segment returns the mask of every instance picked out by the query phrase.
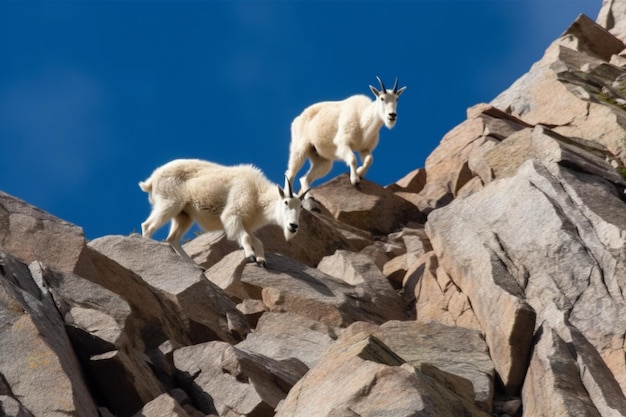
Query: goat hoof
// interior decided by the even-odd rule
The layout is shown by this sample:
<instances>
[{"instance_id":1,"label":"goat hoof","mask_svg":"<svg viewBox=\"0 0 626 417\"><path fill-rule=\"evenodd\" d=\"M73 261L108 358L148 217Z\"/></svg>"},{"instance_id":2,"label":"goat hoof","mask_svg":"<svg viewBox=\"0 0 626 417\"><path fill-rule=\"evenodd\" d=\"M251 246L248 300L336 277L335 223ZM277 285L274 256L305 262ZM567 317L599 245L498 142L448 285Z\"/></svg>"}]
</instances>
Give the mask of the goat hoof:
<instances>
[{"instance_id":1,"label":"goat hoof","mask_svg":"<svg viewBox=\"0 0 626 417\"><path fill-rule=\"evenodd\" d=\"M257 261L256 256L252 255L248 257L247 258L247 263L256 263Z\"/></svg>"},{"instance_id":2,"label":"goat hoof","mask_svg":"<svg viewBox=\"0 0 626 417\"><path fill-rule=\"evenodd\" d=\"M261 267L266 269L267 267L266 261L264 260L260 261L257 261L257 266Z\"/></svg>"}]
</instances>

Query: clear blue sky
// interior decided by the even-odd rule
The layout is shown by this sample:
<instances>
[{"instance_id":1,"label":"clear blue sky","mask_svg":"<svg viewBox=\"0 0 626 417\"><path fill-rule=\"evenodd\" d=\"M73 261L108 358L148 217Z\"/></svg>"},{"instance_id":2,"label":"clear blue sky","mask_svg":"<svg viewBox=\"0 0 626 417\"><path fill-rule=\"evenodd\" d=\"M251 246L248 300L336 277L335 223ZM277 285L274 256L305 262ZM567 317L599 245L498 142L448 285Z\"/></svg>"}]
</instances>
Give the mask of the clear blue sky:
<instances>
[{"instance_id":1,"label":"clear blue sky","mask_svg":"<svg viewBox=\"0 0 626 417\"><path fill-rule=\"evenodd\" d=\"M384 128L367 178L385 186L421 166L446 132L464 120L467 107L490 101L529 69L545 50L582 12L595 20L602 4L600 0L257 1L109 1L0 1L0 189L84 228L87 238L136 232L151 210L146 196L136 184L149 176L154 168L172 159L184 157L205 159L224 164L252 163L260 167L272 181L282 184L288 153L290 120L315 101L342 99L353 94L368 94L378 75L390 86L395 76L407 88L398 106L398 123L392 131ZM332 173L314 184L321 184L348 170L342 162L336 162Z\"/></svg>"}]
</instances>

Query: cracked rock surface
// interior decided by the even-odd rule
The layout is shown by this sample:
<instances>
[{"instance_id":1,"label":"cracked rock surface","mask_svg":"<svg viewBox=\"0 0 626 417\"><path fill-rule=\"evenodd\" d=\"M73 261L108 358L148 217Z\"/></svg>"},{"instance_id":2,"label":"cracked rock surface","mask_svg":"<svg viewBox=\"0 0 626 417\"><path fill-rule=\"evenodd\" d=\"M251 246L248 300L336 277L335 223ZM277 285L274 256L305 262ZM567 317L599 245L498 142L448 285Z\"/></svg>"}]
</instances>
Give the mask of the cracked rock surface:
<instances>
[{"instance_id":1,"label":"cracked rock surface","mask_svg":"<svg viewBox=\"0 0 626 417\"><path fill-rule=\"evenodd\" d=\"M364 178L357 190L343 174L312 190L317 211L303 210L299 233L287 243L278 227L267 226L257 232L267 252L267 268L247 263L240 248L217 233L204 233L184 245L196 264L181 259L168 244L137 236L106 236L87 242L80 228L0 191L0 416L134 416L319 417L600 416L626 416L626 84L626 0L604 0L597 22L580 15L524 75L489 103L478 103L467 110L467 119L446 134L424 163L385 188Z\"/></svg>"}]
</instances>

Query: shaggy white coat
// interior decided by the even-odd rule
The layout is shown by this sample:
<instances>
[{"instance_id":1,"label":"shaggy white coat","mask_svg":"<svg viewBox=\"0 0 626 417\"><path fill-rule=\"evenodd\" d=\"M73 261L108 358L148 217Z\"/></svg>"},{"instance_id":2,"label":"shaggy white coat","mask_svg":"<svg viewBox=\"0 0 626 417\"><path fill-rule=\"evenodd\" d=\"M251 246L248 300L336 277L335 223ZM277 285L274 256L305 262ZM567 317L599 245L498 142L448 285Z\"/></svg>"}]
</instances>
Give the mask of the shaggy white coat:
<instances>
[{"instance_id":1,"label":"shaggy white coat","mask_svg":"<svg viewBox=\"0 0 626 417\"><path fill-rule=\"evenodd\" d=\"M397 79L393 91L387 91L381 81L382 92L373 87L369 86L376 98L374 102L366 95L355 95L340 101L328 101L316 103L306 108L291 124L291 136L290 151L285 183L292 183L295 176L308 157L311 167L300 180L301 190L308 190L314 180L325 175L330 171L335 160L344 160L350 169L350 182L356 186L373 162L372 153L379 141L379 131L383 124L390 129L394 127L397 119L396 111L398 98L407 87L397 88ZM357 168L357 159L354 152L358 153L363 163Z\"/></svg>"},{"instance_id":2,"label":"shaggy white coat","mask_svg":"<svg viewBox=\"0 0 626 417\"><path fill-rule=\"evenodd\" d=\"M283 227L285 239L289 240L297 231L301 206L301 200L291 194L291 187L287 193L279 186L269 181L259 169L251 165L223 166L215 163L194 159L178 159L170 162L156 169L148 179L139 183L140 188L149 194L149 200L152 204L152 210L148 218L141 224L143 237L149 237L171 219L171 226L167 240L184 259L191 260L180 244L180 240L195 221L205 230L210 231L223 230L228 238L239 243L249 261L264 265L265 261L263 243L251 233L267 224L273 223Z\"/></svg>"}]
</instances>

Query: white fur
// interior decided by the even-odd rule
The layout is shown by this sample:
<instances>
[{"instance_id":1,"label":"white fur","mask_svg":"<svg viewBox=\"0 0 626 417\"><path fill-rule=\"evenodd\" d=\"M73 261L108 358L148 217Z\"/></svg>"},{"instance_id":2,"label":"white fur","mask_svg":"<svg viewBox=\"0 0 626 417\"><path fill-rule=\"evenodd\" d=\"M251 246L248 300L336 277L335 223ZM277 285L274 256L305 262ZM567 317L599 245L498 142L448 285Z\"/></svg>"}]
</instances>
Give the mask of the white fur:
<instances>
[{"instance_id":1,"label":"white fur","mask_svg":"<svg viewBox=\"0 0 626 417\"><path fill-rule=\"evenodd\" d=\"M152 204L151 215L141 224L143 237L150 237L169 220L172 220L169 235L166 239L183 258L191 260L180 244L180 240L195 220L206 231L223 230L229 240L238 241L244 251L246 258L261 265L265 264L264 249L261 241L251 234L257 229L269 223L277 224L283 228L285 239L289 240L297 231L301 206L301 199L293 196L289 185L287 193L279 186L269 181L258 168L250 165L224 166L209 162L195 159L177 159L157 168L147 180L139 183L140 188L149 194L149 199Z\"/></svg>"},{"instance_id":2,"label":"white fur","mask_svg":"<svg viewBox=\"0 0 626 417\"><path fill-rule=\"evenodd\" d=\"M370 85L370 89L377 99L373 101L365 95L355 95L341 101L326 101L311 105L293 120L291 127L291 137L290 152L285 184L291 183L307 158L310 160L310 168L300 180L301 190L308 190L314 180L328 174L335 160L344 160L350 169L350 181L355 186L366 173L373 161L372 152L379 142L379 131L383 124L390 129L395 125L397 118L396 110L398 98L407 87L397 88L397 78L393 90L386 90L383 83L378 79L381 85L381 91ZM357 168L357 159L354 152L358 152L363 165Z\"/></svg>"}]
</instances>

